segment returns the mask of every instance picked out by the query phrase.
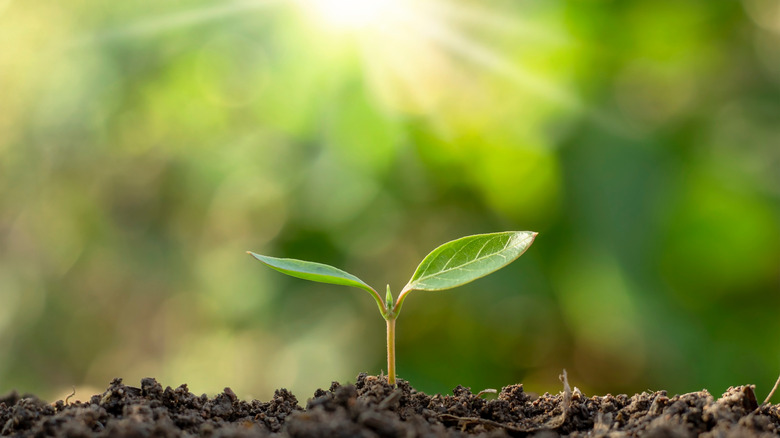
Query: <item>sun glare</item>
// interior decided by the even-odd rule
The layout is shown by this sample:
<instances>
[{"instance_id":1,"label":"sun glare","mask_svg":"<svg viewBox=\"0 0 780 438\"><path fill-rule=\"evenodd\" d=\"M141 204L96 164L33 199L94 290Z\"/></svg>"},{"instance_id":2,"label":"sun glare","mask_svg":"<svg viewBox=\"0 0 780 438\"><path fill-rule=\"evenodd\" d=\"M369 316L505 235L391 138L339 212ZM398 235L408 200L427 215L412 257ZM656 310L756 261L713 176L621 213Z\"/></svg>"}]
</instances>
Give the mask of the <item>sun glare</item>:
<instances>
[{"instance_id":1,"label":"sun glare","mask_svg":"<svg viewBox=\"0 0 780 438\"><path fill-rule=\"evenodd\" d=\"M482 42L481 31L507 33L537 42L548 40L560 41L550 37L551 31L537 25L533 26L515 17L478 5L465 5L455 0L295 0L301 10L313 23L329 32L354 36L361 49L362 61L368 81L382 104L395 111L430 114L441 108L453 90L473 90L474 95L480 95L469 72L474 67L488 71L521 88L528 93L573 109L579 109L581 105L576 97L554 83L520 65L488 40Z\"/></svg>"},{"instance_id":2,"label":"sun glare","mask_svg":"<svg viewBox=\"0 0 780 438\"><path fill-rule=\"evenodd\" d=\"M148 37L269 6L291 5L313 25L338 38L316 39L315 43L324 45L356 42L367 81L379 104L393 111L418 114L435 114L450 103L453 90L478 96L482 93L474 76L481 69L504 79L528 93L573 109L583 109L578 98L554 82L522 65L515 56L505 53L490 35L518 39L518 45L551 41L555 44L565 43L565 39L538 24L529 23L512 14L479 3L465 4L456 0L294 0L290 2L275 0L231 0L216 6L193 9L147 19L69 42L74 46L97 44L118 39ZM0 0L0 9L5 4Z\"/></svg>"},{"instance_id":3,"label":"sun glare","mask_svg":"<svg viewBox=\"0 0 780 438\"><path fill-rule=\"evenodd\" d=\"M315 15L317 19L327 26L336 30L353 30L382 25L400 9L400 0L299 0L300 4L306 11Z\"/></svg>"}]
</instances>

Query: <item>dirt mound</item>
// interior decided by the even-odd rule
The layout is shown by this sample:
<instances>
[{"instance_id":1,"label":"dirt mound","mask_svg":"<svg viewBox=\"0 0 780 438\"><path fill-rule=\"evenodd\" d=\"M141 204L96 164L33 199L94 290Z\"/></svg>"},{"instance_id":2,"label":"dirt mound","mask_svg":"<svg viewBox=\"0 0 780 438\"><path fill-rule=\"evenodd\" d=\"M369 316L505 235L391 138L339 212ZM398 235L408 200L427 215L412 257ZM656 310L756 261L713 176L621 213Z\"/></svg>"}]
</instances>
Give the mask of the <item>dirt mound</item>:
<instances>
[{"instance_id":1,"label":"dirt mound","mask_svg":"<svg viewBox=\"0 0 780 438\"><path fill-rule=\"evenodd\" d=\"M504 387L495 399L487 400L458 385L452 396L428 395L413 389L408 382L400 380L396 388L388 385L385 378L360 374L355 384L345 385L333 383L328 390L317 390L303 409L294 395L285 389L277 390L270 401L242 401L228 388L213 398L191 394L186 385L165 389L153 378L142 379L140 388L125 386L120 378L113 380L107 390L85 402L48 404L32 396L13 393L0 399L0 436L68 437L343 437L455 437L468 436L491 437L522 436L553 437L562 435L616 437L648 436L653 437L721 437L780 436L780 406L771 404L758 406L752 386L732 387L717 401L706 391L669 397L665 391L627 395L586 397L577 390L571 391L565 381L562 394L534 396L524 392L522 384Z\"/></svg>"}]
</instances>

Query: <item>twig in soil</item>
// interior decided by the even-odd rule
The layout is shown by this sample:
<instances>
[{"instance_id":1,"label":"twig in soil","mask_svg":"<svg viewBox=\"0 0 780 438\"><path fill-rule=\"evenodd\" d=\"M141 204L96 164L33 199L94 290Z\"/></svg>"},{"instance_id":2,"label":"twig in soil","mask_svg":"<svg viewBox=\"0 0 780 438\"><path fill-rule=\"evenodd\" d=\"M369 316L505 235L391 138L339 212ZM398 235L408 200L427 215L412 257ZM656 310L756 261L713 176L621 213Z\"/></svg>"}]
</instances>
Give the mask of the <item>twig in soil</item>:
<instances>
[{"instance_id":1,"label":"twig in soil","mask_svg":"<svg viewBox=\"0 0 780 438\"><path fill-rule=\"evenodd\" d=\"M567 417L572 397L572 391L568 382L567 373L565 368L559 378L564 386L563 396L561 404L562 412L559 416L541 425L523 426L513 426L491 420L478 417L462 417L449 414L439 414L439 419L445 421L457 421L463 432L465 432L468 426L474 424L478 424L492 428L504 429L508 434L525 434L535 432L542 430L555 430L563 425Z\"/></svg>"},{"instance_id":2,"label":"twig in soil","mask_svg":"<svg viewBox=\"0 0 780 438\"><path fill-rule=\"evenodd\" d=\"M511 426L491 420L478 417L462 417L449 414L441 414L437 416L444 421L457 421L460 427L462 432L465 432L468 426L472 424L478 424L495 428L504 429L509 432L529 433L540 429L536 427L532 427L520 428Z\"/></svg>"},{"instance_id":3,"label":"twig in soil","mask_svg":"<svg viewBox=\"0 0 780 438\"><path fill-rule=\"evenodd\" d=\"M71 397L75 396L76 390L74 385L72 388L72 393L65 398L64 402L66 406L67 406Z\"/></svg>"},{"instance_id":4,"label":"twig in soil","mask_svg":"<svg viewBox=\"0 0 780 438\"><path fill-rule=\"evenodd\" d=\"M764 401L763 404L764 405L770 402L771 399L780 384L780 377L778 377L778 379L774 385L772 389Z\"/></svg>"},{"instance_id":5,"label":"twig in soil","mask_svg":"<svg viewBox=\"0 0 780 438\"><path fill-rule=\"evenodd\" d=\"M566 370L564 369L562 374L559 375L559 379L563 384L564 387L562 404L562 412L560 416L556 419L547 423L548 428L555 429L563 425L566 419L567 415L571 402L572 396L572 392L569 384Z\"/></svg>"},{"instance_id":6,"label":"twig in soil","mask_svg":"<svg viewBox=\"0 0 780 438\"><path fill-rule=\"evenodd\" d=\"M566 409L570 403L572 396L572 391L568 382L567 373L564 368L561 375L559 375L559 380L563 383L564 387L564 402Z\"/></svg>"},{"instance_id":7,"label":"twig in soil","mask_svg":"<svg viewBox=\"0 0 780 438\"><path fill-rule=\"evenodd\" d=\"M393 392L382 400L378 405L378 410L384 410L389 408L393 405L400 399L403 394L403 392L400 388L396 388Z\"/></svg>"},{"instance_id":8,"label":"twig in soil","mask_svg":"<svg viewBox=\"0 0 780 438\"><path fill-rule=\"evenodd\" d=\"M478 398L485 394L489 394L487 393L493 394L497 394L497 390L495 389L487 388L489 389L485 389L476 394L477 399Z\"/></svg>"}]
</instances>

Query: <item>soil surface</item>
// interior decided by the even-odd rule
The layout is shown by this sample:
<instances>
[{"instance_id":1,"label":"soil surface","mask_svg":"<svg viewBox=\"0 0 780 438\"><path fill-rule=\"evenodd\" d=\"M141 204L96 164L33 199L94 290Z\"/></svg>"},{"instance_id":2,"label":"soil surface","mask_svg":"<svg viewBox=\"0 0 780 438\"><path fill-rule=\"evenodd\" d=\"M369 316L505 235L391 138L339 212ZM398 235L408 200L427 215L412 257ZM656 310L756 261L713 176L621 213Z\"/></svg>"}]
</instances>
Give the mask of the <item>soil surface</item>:
<instances>
[{"instance_id":1,"label":"soil surface","mask_svg":"<svg viewBox=\"0 0 780 438\"><path fill-rule=\"evenodd\" d=\"M564 375L562 379L564 390L559 394L535 396L525 392L522 385L507 386L489 400L461 386L455 388L452 395L428 395L413 389L407 382L400 379L396 388L387 384L386 378L360 374L355 384L343 385L334 382L328 390L319 390L302 406L296 397L285 389L277 390L270 401L242 401L228 388L213 398L191 394L185 384L177 388L164 388L153 378L142 379L140 387L125 386L120 378L113 380L106 392L91 397L89 402L66 402L46 403L33 396L12 393L0 398L0 435L22 437L391 437L512 437L516 436L555 437L560 436L643 437L780 437L780 405L758 405L752 386L732 387L717 400L706 391L670 396L664 391L627 395L585 396L578 389L571 390Z\"/></svg>"}]
</instances>

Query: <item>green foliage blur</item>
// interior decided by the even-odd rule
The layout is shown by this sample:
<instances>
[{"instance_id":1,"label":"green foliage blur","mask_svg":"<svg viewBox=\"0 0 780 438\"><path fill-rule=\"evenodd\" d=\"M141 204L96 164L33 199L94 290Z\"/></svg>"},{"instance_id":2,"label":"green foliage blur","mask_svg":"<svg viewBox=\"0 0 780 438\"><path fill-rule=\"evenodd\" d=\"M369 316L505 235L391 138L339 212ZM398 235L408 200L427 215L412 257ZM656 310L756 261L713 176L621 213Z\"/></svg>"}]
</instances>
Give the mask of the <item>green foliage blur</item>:
<instances>
[{"instance_id":1,"label":"green foliage blur","mask_svg":"<svg viewBox=\"0 0 780 438\"><path fill-rule=\"evenodd\" d=\"M385 369L384 323L370 297L362 291L300 281L263 268L244 251L323 262L348 271L381 289L387 282L397 294L424 255L442 243L464 235L506 230L538 230L539 238L523 257L498 273L450 292L413 292L397 325L398 376L427 392L448 392L459 383L477 390L522 382L530 392L559 391L558 374L566 367L571 382L588 394L666 389L675 394L707 388L716 395L731 385L755 383L762 399L780 372L780 25L780 3L773 0L713 1L554 1L378 0L375 7L346 0L197 0L112 2L0 0L0 394L16 388L56 400L77 387L76 399L87 399L118 375L132 386L148 375L173 388L184 382L195 393L215 393L230 385L239 395L267 400L276 388L289 387L302 401L333 380L350 381L362 370L376 375Z\"/></svg>"}]
</instances>

